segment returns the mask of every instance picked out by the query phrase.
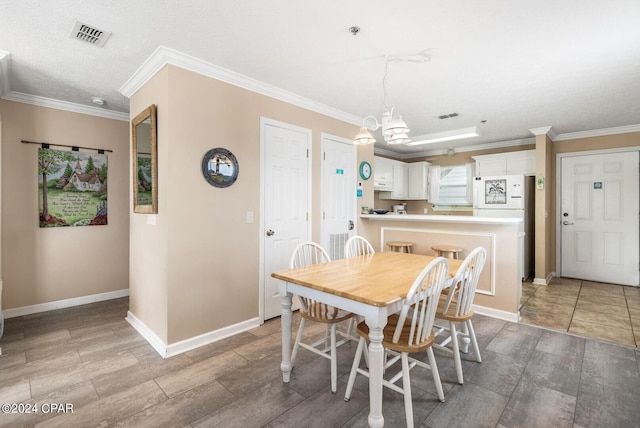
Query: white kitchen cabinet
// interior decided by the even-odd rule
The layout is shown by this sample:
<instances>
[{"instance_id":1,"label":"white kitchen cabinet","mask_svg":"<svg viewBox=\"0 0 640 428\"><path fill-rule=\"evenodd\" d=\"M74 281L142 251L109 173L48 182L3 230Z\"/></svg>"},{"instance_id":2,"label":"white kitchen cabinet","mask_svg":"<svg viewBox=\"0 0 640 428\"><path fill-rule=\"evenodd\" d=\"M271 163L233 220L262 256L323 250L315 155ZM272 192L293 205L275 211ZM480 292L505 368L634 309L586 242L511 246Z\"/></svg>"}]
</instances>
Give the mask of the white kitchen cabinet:
<instances>
[{"instance_id":1,"label":"white kitchen cabinet","mask_svg":"<svg viewBox=\"0 0 640 428\"><path fill-rule=\"evenodd\" d=\"M388 200L424 200L428 199L428 168L431 163L425 162L408 163L376 156L374 158L374 190L380 191L378 198Z\"/></svg>"},{"instance_id":2,"label":"white kitchen cabinet","mask_svg":"<svg viewBox=\"0 0 640 428\"><path fill-rule=\"evenodd\" d=\"M403 200L407 199L408 189L408 175L407 164L403 162L384 158L380 158L383 170L383 174L382 178L374 183L374 190L379 190L379 199L388 200ZM389 169L392 178L391 183L387 184L386 174L389 174Z\"/></svg>"},{"instance_id":3,"label":"white kitchen cabinet","mask_svg":"<svg viewBox=\"0 0 640 428\"><path fill-rule=\"evenodd\" d=\"M476 176L482 176L511 175L515 174L536 175L535 150L526 150L520 151L487 155L474 156L473 158L476 162Z\"/></svg>"},{"instance_id":4,"label":"white kitchen cabinet","mask_svg":"<svg viewBox=\"0 0 640 428\"><path fill-rule=\"evenodd\" d=\"M412 200L427 200L429 196L428 194L429 162L417 162L407 164L408 176L408 192L407 199Z\"/></svg>"},{"instance_id":5,"label":"white kitchen cabinet","mask_svg":"<svg viewBox=\"0 0 640 428\"><path fill-rule=\"evenodd\" d=\"M374 175L374 190L378 190L389 191L393 190L393 166L394 160L378 156L374 156L373 177Z\"/></svg>"},{"instance_id":6,"label":"white kitchen cabinet","mask_svg":"<svg viewBox=\"0 0 640 428\"><path fill-rule=\"evenodd\" d=\"M529 151L523 151L523 154L511 157L507 157L507 175L515 174L536 175L535 150L531 150Z\"/></svg>"},{"instance_id":7,"label":"white kitchen cabinet","mask_svg":"<svg viewBox=\"0 0 640 428\"><path fill-rule=\"evenodd\" d=\"M408 195L408 171L407 164L399 161L395 161L392 165L393 169L393 185L392 190L390 195L390 199L400 200L407 199Z\"/></svg>"}]
</instances>

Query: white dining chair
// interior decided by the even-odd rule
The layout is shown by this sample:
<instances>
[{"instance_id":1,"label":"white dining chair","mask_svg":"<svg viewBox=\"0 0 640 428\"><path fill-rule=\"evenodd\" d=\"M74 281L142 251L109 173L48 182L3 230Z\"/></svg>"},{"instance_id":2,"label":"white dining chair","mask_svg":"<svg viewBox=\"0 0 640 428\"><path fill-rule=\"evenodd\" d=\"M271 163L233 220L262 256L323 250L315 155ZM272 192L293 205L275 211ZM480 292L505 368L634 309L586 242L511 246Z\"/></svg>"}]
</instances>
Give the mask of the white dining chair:
<instances>
[{"instance_id":1,"label":"white dining chair","mask_svg":"<svg viewBox=\"0 0 640 428\"><path fill-rule=\"evenodd\" d=\"M374 254L375 252L373 247L365 238L361 236L356 235L351 237L346 241L344 249L345 258L348 258L368 254Z\"/></svg>"},{"instance_id":2,"label":"white dining chair","mask_svg":"<svg viewBox=\"0 0 640 428\"><path fill-rule=\"evenodd\" d=\"M354 316L354 314L309 298L298 296L301 306L300 311L301 319L291 356L291 363L293 367L300 346L331 361L331 389L334 394L337 390L337 353L336 349L339 344L344 343L349 339L346 334L336 330L337 324ZM313 264L330 262L329 254L318 244L314 242L305 242L298 245L294 250L290 260L290 268L307 266ZM326 335L321 339L311 344L302 342L304 328L307 320L325 324L327 328ZM343 335L346 339L338 344L336 338L337 334Z\"/></svg>"},{"instance_id":3,"label":"white dining chair","mask_svg":"<svg viewBox=\"0 0 640 428\"><path fill-rule=\"evenodd\" d=\"M439 400L444 402L444 394L432 347L434 336L432 329L441 291L448 275L449 263L447 259L439 257L428 264L415 280L407 295L400 312L389 316L383 331L384 336L382 344L386 352L394 356L385 362L385 377L382 381L383 385L404 395L404 399L407 427L413 427L413 418L411 388L409 372L412 367L419 366L431 370ZM357 331L360 337L349 378L345 395L345 401L349 400L358 373L369 377L369 372L359 367L363 352L368 339L369 329L365 322L360 322ZM426 351L429 363L409 357L409 354ZM387 376L388 371L397 361L401 362L402 369L393 376ZM398 386L396 382L402 378L402 386Z\"/></svg>"},{"instance_id":4,"label":"white dining chair","mask_svg":"<svg viewBox=\"0 0 640 428\"><path fill-rule=\"evenodd\" d=\"M479 278L485 264L487 253L485 248L477 247L467 256L459 268L447 293L442 293L437 313L434 330L437 338L433 346L437 349L443 350L453 354L455 364L458 383L463 385L463 376L460 352L460 340L466 342L463 346L462 352L468 352L468 341L472 344L477 363L482 361L472 322L474 313L472 306ZM462 325L462 329L458 331L456 324Z\"/></svg>"}]
</instances>

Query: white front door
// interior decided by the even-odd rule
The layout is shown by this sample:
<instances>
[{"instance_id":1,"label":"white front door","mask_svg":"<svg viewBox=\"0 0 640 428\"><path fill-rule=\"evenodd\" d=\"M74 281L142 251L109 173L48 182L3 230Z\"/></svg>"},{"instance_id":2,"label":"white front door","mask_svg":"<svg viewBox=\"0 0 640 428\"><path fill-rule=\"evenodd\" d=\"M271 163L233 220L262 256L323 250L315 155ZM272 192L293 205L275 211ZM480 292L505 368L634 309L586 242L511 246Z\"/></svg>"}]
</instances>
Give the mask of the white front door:
<instances>
[{"instance_id":1,"label":"white front door","mask_svg":"<svg viewBox=\"0 0 640 428\"><path fill-rule=\"evenodd\" d=\"M263 266L262 319L266 320L280 315L282 306L279 294L279 281L271 277L272 272L289 268L289 260L296 245L310 238L310 163L311 131L301 128L263 118L261 122L262 167L263 175L262 202Z\"/></svg>"},{"instance_id":2,"label":"white front door","mask_svg":"<svg viewBox=\"0 0 640 428\"><path fill-rule=\"evenodd\" d=\"M344 258L344 245L353 232L356 220L355 213L356 183L355 148L351 141L327 135L322 135L322 209L323 215L321 244L327 251L332 260Z\"/></svg>"},{"instance_id":3,"label":"white front door","mask_svg":"<svg viewBox=\"0 0 640 428\"><path fill-rule=\"evenodd\" d=\"M626 152L565 156L561 158L561 205L559 213L561 236L561 276L604 282L639 286L639 151Z\"/></svg>"}]
</instances>

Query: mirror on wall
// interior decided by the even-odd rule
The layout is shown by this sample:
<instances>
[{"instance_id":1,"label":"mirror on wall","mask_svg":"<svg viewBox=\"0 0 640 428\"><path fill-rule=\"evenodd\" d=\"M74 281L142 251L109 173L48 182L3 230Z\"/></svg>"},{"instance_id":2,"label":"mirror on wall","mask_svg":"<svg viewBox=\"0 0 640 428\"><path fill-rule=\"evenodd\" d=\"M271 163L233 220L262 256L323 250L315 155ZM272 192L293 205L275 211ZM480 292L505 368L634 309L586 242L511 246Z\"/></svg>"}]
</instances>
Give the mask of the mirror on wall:
<instances>
[{"instance_id":1,"label":"mirror on wall","mask_svg":"<svg viewBox=\"0 0 640 428\"><path fill-rule=\"evenodd\" d=\"M132 166L133 204L135 213L141 213L154 214L158 212L158 199L157 154L156 105L151 105L135 117L132 121Z\"/></svg>"}]
</instances>

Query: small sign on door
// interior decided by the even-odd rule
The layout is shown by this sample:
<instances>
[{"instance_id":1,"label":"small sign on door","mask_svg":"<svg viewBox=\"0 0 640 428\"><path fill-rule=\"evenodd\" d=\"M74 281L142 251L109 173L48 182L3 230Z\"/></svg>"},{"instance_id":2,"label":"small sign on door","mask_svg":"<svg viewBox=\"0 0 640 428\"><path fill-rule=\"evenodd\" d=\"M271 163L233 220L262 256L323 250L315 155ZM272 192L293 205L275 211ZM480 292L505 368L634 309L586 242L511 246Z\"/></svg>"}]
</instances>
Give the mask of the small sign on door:
<instances>
[{"instance_id":1,"label":"small sign on door","mask_svg":"<svg viewBox=\"0 0 640 428\"><path fill-rule=\"evenodd\" d=\"M602 182L594 182L593 187L595 189L602 189Z\"/></svg>"}]
</instances>

